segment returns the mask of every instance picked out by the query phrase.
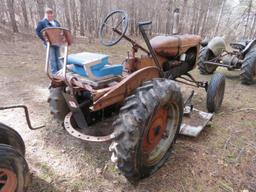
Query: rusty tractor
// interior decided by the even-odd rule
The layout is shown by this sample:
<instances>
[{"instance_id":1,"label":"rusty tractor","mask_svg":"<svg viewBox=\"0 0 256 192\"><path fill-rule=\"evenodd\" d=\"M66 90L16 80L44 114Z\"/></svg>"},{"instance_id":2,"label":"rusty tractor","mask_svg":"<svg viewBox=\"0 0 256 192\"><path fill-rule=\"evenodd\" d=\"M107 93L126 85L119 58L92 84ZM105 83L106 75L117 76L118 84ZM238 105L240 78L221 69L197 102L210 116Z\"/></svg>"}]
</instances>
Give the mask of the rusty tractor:
<instances>
[{"instance_id":1,"label":"rusty tractor","mask_svg":"<svg viewBox=\"0 0 256 192\"><path fill-rule=\"evenodd\" d=\"M224 67L231 71L232 70L241 69L240 77L241 83L246 85L250 85L256 83L256 47L255 49L256 40L247 41L243 41L230 43L231 51L227 51L225 40L221 37L215 37L208 43L206 42L201 50L198 62L198 66L201 74L211 74L215 72L218 67Z\"/></svg>"},{"instance_id":2,"label":"rusty tractor","mask_svg":"<svg viewBox=\"0 0 256 192\"><path fill-rule=\"evenodd\" d=\"M209 83L195 80L189 72L196 66L200 45L200 36L190 35L158 36L149 41L146 30L153 22L139 22L138 27L147 47L144 47L126 35L128 24L128 15L122 9L110 13L104 20L100 28L99 36L102 44L108 46L113 46L125 38L132 46L132 51L122 64L109 64L108 56L104 54L84 52L68 55L68 49L72 42L70 31L63 28L48 28L42 31L47 42L47 49L45 70L51 81L49 102L51 111L55 118L61 121L69 134L84 141L100 142L113 141L109 148L112 154L111 160L115 163L120 171L129 181L134 182L151 175L161 167L171 154L172 148L179 133L192 136L197 136L213 116L212 112L216 112L220 109L224 95L225 85L225 77L221 74L215 74ZM210 113L203 112L195 109L191 103L194 91L184 99L177 82L205 89L207 93L207 107ZM54 75L49 72L49 48L54 45L64 47L64 55L61 59L63 67L59 75ZM114 113L118 114L112 126L99 128L108 129L109 133L104 135L100 131L96 131L92 125L112 115ZM142 56L136 56L138 51L142 52Z\"/></svg>"},{"instance_id":3,"label":"rusty tractor","mask_svg":"<svg viewBox=\"0 0 256 192\"><path fill-rule=\"evenodd\" d=\"M0 122L0 192L22 192L26 191L30 181L29 167L25 159L25 145L23 140L19 133L10 127ZM43 128L44 126L33 128L31 125L27 107L23 105L17 105L19 106L1 107L0 106L0 110L12 109L16 108L20 108L24 109L28 126L32 130Z\"/></svg>"}]
</instances>

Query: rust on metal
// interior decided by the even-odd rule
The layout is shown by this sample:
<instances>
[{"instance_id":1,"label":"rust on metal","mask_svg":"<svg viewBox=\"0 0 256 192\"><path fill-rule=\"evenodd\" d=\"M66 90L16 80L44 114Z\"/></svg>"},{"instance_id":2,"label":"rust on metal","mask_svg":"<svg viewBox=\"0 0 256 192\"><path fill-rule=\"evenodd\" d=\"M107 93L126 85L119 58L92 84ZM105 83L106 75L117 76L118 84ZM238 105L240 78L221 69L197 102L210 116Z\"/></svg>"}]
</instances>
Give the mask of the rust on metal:
<instances>
[{"instance_id":1,"label":"rust on metal","mask_svg":"<svg viewBox=\"0 0 256 192\"><path fill-rule=\"evenodd\" d=\"M213 116L213 114L211 113L207 113L194 108L189 114L183 117L183 122L180 129L180 134L192 137L197 137L205 127L208 123L208 122L212 120ZM187 106L187 108L191 108L188 106ZM183 111L186 111L186 107L185 110ZM189 110L191 109L187 109Z\"/></svg>"},{"instance_id":2,"label":"rust on metal","mask_svg":"<svg viewBox=\"0 0 256 192\"><path fill-rule=\"evenodd\" d=\"M189 49L193 47L197 47L199 44L201 40L201 37L196 35L176 35L174 36L157 36L152 39L151 40L150 42L153 48L158 55L165 57L176 56L186 52Z\"/></svg>"},{"instance_id":3,"label":"rust on metal","mask_svg":"<svg viewBox=\"0 0 256 192\"><path fill-rule=\"evenodd\" d=\"M69 46L72 44L72 36L70 30L64 28L58 27L53 27L49 28L43 29L41 33L43 34L45 39L49 42L51 46L53 45L58 46L62 46L66 44Z\"/></svg>"},{"instance_id":4,"label":"rust on metal","mask_svg":"<svg viewBox=\"0 0 256 192\"><path fill-rule=\"evenodd\" d=\"M50 74L49 69L49 62L50 50L50 46L64 46L65 53L64 58L64 63L63 72L64 80L68 85L68 81L66 79L67 57L68 53L68 45L69 47L72 43L72 36L70 30L64 28L58 27L53 27L51 28L47 28L42 30L41 32L47 42L46 62L45 65L45 72L50 80L52 81L56 81L53 74Z\"/></svg>"},{"instance_id":5,"label":"rust on metal","mask_svg":"<svg viewBox=\"0 0 256 192\"><path fill-rule=\"evenodd\" d=\"M149 152L153 150L159 143L164 136L166 127L167 127L168 113L168 109L167 109L163 106L157 110L156 114L151 121L151 124L146 135L145 135L143 143L143 148L145 152Z\"/></svg>"},{"instance_id":6,"label":"rust on metal","mask_svg":"<svg viewBox=\"0 0 256 192\"><path fill-rule=\"evenodd\" d=\"M4 168L0 168L0 192L15 192L17 187L17 178L16 174L12 171Z\"/></svg>"},{"instance_id":7,"label":"rust on metal","mask_svg":"<svg viewBox=\"0 0 256 192\"><path fill-rule=\"evenodd\" d=\"M99 100L94 101L93 108L94 112L95 111L99 110L116 103L121 102L129 95L138 87L142 84L142 82L156 78L160 76L160 72L158 68L156 67L146 67L135 72L125 78L119 83L115 86L113 86L111 90L98 99Z\"/></svg>"},{"instance_id":8,"label":"rust on metal","mask_svg":"<svg viewBox=\"0 0 256 192\"><path fill-rule=\"evenodd\" d=\"M100 142L104 142L109 141L115 138L116 137L114 133L108 134L110 135L102 136L94 136L85 134L78 131L72 126L71 120L72 116L72 112L71 112L67 115L66 116L64 122L64 126L68 133L75 137L84 141Z\"/></svg>"}]
</instances>

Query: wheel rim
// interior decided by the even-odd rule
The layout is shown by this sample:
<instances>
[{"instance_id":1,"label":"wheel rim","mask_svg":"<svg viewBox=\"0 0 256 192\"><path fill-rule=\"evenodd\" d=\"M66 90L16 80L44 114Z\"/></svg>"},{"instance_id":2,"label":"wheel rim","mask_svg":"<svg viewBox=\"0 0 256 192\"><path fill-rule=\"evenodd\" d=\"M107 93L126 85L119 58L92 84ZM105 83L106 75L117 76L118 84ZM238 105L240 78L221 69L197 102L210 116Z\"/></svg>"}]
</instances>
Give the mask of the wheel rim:
<instances>
[{"instance_id":1,"label":"wheel rim","mask_svg":"<svg viewBox=\"0 0 256 192\"><path fill-rule=\"evenodd\" d=\"M143 142L142 146L143 154L143 164L147 166L152 166L158 163L164 156L170 147L174 140L175 136L177 132L179 119L179 113L178 106L172 103L167 105L160 107L152 118L150 122L151 122L146 132L143 137Z\"/></svg>"},{"instance_id":2,"label":"wheel rim","mask_svg":"<svg viewBox=\"0 0 256 192\"><path fill-rule=\"evenodd\" d=\"M0 168L0 192L15 192L15 191L17 187L17 178L15 173L14 172L7 169Z\"/></svg>"}]
</instances>

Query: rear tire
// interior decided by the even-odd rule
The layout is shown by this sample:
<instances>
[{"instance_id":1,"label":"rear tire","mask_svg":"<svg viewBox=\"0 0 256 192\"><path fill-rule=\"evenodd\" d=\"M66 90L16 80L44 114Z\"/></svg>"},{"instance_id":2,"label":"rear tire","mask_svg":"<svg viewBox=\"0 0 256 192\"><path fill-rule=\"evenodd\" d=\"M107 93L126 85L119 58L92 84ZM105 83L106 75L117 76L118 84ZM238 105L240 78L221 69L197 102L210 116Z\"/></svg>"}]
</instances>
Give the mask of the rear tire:
<instances>
[{"instance_id":1,"label":"rear tire","mask_svg":"<svg viewBox=\"0 0 256 192\"><path fill-rule=\"evenodd\" d=\"M18 152L24 156L25 156L25 145L23 140L19 134L13 129L1 123L0 124L0 144L4 144L9 145L16 149Z\"/></svg>"},{"instance_id":2,"label":"rear tire","mask_svg":"<svg viewBox=\"0 0 256 192\"><path fill-rule=\"evenodd\" d=\"M62 93L64 91L64 87L58 87L56 88L50 88L50 97L49 95L48 101L50 108L50 112L53 116L59 123L63 123L65 116L69 113L69 109L65 99Z\"/></svg>"},{"instance_id":3,"label":"rear tire","mask_svg":"<svg viewBox=\"0 0 256 192\"><path fill-rule=\"evenodd\" d=\"M179 88L174 81L163 79L154 79L154 80L146 82L136 90L135 94L127 98L124 105L120 110L119 118L113 123L114 129L114 133L117 137L113 141L110 147L112 154L111 160L114 161L121 172L129 181L133 183L143 178L150 176L164 164L170 155L181 125L183 114L183 105L182 96Z\"/></svg>"},{"instance_id":4,"label":"rear tire","mask_svg":"<svg viewBox=\"0 0 256 192\"><path fill-rule=\"evenodd\" d=\"M26 161L22 155L18 152L11 146L3 144L0 144L0 191L3 192L22 192L26 191L27 188L30 181L29 169Z\"/></svg>"},{"instance_id":5,"label":"rear tire","mask_svg":"<svg viewBox=\"0 0 256 192\"><path fill-rule=\"evenodd\" d=\"M254 84L256 80L256 48L252 49L246 54L246 55L243 63L241 69L240 77L241 81L242 84L249 85Z\"/></svg>"},{"instance_id":6,"label":"rear tire","mask_svg":"<svg viewBox=\"0 0 256 192\"><path fill-rule=\"evenodd\" d=\"M203 62L208 61L214 58L215 58L215 57L212 51L207 47L203 47L200 51L200 54L198 60L198 66L200 73L205 75L206 74L212 74L216 71L217 67L217 66L212 65L208 65Z\"/></svg>"},{"instance_id":7,"label":"rear tire","mask_svg":"<svg viewBox=\"0 0 256 192\"><path fill-rule=\"evenodd\" d=\"M222 104L224 96L225 90L225 77L224 75L220 73L217 73L213 75L210 82L208 86L207 93L207 107L208 111L212 113L215 112L215 113L218 112Z\"/></svg>"}]
</instances>

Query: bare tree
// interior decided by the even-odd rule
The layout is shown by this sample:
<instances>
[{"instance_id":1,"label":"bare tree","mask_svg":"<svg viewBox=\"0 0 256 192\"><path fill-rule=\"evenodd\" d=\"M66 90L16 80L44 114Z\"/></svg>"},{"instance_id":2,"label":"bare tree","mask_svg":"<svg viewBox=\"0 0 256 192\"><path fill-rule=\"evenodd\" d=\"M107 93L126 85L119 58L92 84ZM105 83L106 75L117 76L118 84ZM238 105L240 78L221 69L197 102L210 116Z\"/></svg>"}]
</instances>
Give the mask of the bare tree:
<instances>
[{"instance_id":1,"label":"bare tree","mask_svg":"<svg viewBox=\"0 0 256 192\"><path fill-rule=\"evenodd\" d=\"M212 5L213 0L209 0L208 6L206 14L204 14L204 15L201 27L199 33L201 36L204 32L205 26L208 21L209 15Z\"/></svg>"},{"instance_id":2,"label":"bare tree","mask_svg":"<svg viewBox=\"0 0 256 192\"><path fill-rule=\"evenodd\" d=\"M71 11L72 18L72 22L73 34L76 36L77 31L78 27L78 21L79 21L78 17L78 13L75 11ZM76 1L70 1L70 8L73 9L77 9Z\"/></svg>"},{"instance_id":3,"label":"bare tree","mask_svg":"<svg viewBox=\"0 0 256 192\"><path fill-rule=\"evenodd\" d=\"M13 32L17 32L17 33L19 32L16 20L15 13L14 4L14 0L7 0L7 4L9 15L11 20L11 24L12 26Z\"/></svg>"},{"instance_id":4,"label":"bare tree","mask_svg":"<svg viewBox=\"0 0 256 192\"><path fill-rule=\"evenodd\" d=\"M214 32L214 36L218 33L220 22L223 14L224 6L226 2L226 0L223 0L222 3L218 18L216 26Z\"/></svg>"},{"instance_id":5,"label":"bare tree","mask_svg":"<svg viewBox=\"0 0 256 192\"><path fill-rule=\"evenodd\" d=\"M80 34L81 36L85 36L85 31L84 26L85 20L84 22L85 18L84 16L85 10L85 1L84 0L80 0Z\"/></svg>"},{"instance_id":6,"label":"bare tree","mask_svg":"<svg viewBox=\"0 0 256 192\"><path fill-rule=\"evenodd\" d=\"M197 4L196 0L193 0L193 4L192 15L192 20L190 26L190 31L189 29L190 33L194 33L195 31L195 23L197 14L196 16L196 10Z\"/></svg>"},{"instance_id":7,"label":"bare tree","mask_svg":"<svg viewBox=\"0 0 256 192\"><path fill-rule=\"evenodd\" d=\"M37 8L40 19L42 19L44 16L45 2L44 0L36 0L37 4Z\"/></svg>"},{"instance_id":8,"label":"bare tree","mask_svg":"<svg viewBox=\"0 0 256 192\"><path fill-rule=\"evenodd\" d=\"M250 38L253 38L254 37L254 33L256 26L255 27L256 23L256 14L254 14L253 17L252 24L251 25Z\"/></svg>"},{"instance_id":9,"label":"bare tree","mask_svg":"<svg viewBox=\"0 0 256 192\"><path fill-rule=\"evenodd\" d=\"M171 9L173 5L173 1L171 0L168 1L166 16L166 21L167 19L166 24L165 33L167 34L171 33L171 18L173 14L172 11L172 9Z\"/></svg>"},{"instance_id":10,"label":"bare tree","mask_svg":"<svg viewBox=\"0 0 256 192\"><path fill-rule=\"evenodd\" d=\"M186 26L187 22L187 12L188 0L183 0L182 10L181 17L181 21L183 21L179 24L181 25L180 28L181 32L184 32L184 26Z\"/></svg>"},{"instance_id":11,"label":"bare tree","mask_svg":"<svg viewBox=\"0 0 256 192\"><path fill-rule=\"evenodd\" d=\"M249 24L250 15L252 7L252 0L250 0L248 6L248 10L246 22L244 31L243 36L245 37L247 34L247 32Z\"/></svg>"},{"instance_id":12,"label":"bare tree","mask_svg":"<svg viewBox=\"0 0 256 192\"><path fill-rule=\"evenodd\" d=\"M28 13L27 12L26 1L25 0L21 0L21 4L22 12L24 20L24 25L27 30L29 27Z\"/></svg>"},{"instance_id":13,"label":"bare tree","mask_svg":"<svg viewBox=\"0 0 256 192\"><path fill-rule=\"evenodd\" d=\"M151 20L153 24L149 31L149 35L162 33L171 34L173 29L173 13L176 8L180 9L180 29L181 33L187 33L198 34L202 36L208 36L217 35L220 31L223 35L228 33L230 37L234 37L244 35L252 38L256 33L256 16L253 4L254 0L239 0L235 5L226 0L142 0L138 1L134 0L126 1L128 0L0 0L0 24L5 24L1 27L10 27L13 31L22 30L24 27L29 29L34 28L39 19L44 18L44 10L46 6L53 9L58 19L62 25L66 26L70 29L72 29L73 35L87 36L90 40L94 38L98 38L98 31L102 20L111 10L122 9L128 12L129 16L129 29L130 35L138 36L137 21ZM230 35L230 31L234 32ZM30 29L25 32L30 32Z\"/></svg>"},{"instance_id":14,"label":"bare tree","mask_svg":"<svg viewBox=\"0 0 256 192\"><path fill-rule=\"evenodd\" d=\"M64 6L65 14L66 22L69 29L71 29L71 22L69 8L68 0L64 0L63 3L64 1Z\"/></svg>"},{"instance_id":15,"label":"bare tree","mask_svg":"<svg viewBox=\"0 0 256 192\"><path fill-rule=\"evenodd\" d=\"M200 26L200 22L202 18L201 19L202 12L202 8L203 4L200 0L199 5L199 7L197 12L196 19L195 18L196 23L193 25L195 25L194 28L194 34L198 34L199 32Z\"/></svg>"}]
</instances>

